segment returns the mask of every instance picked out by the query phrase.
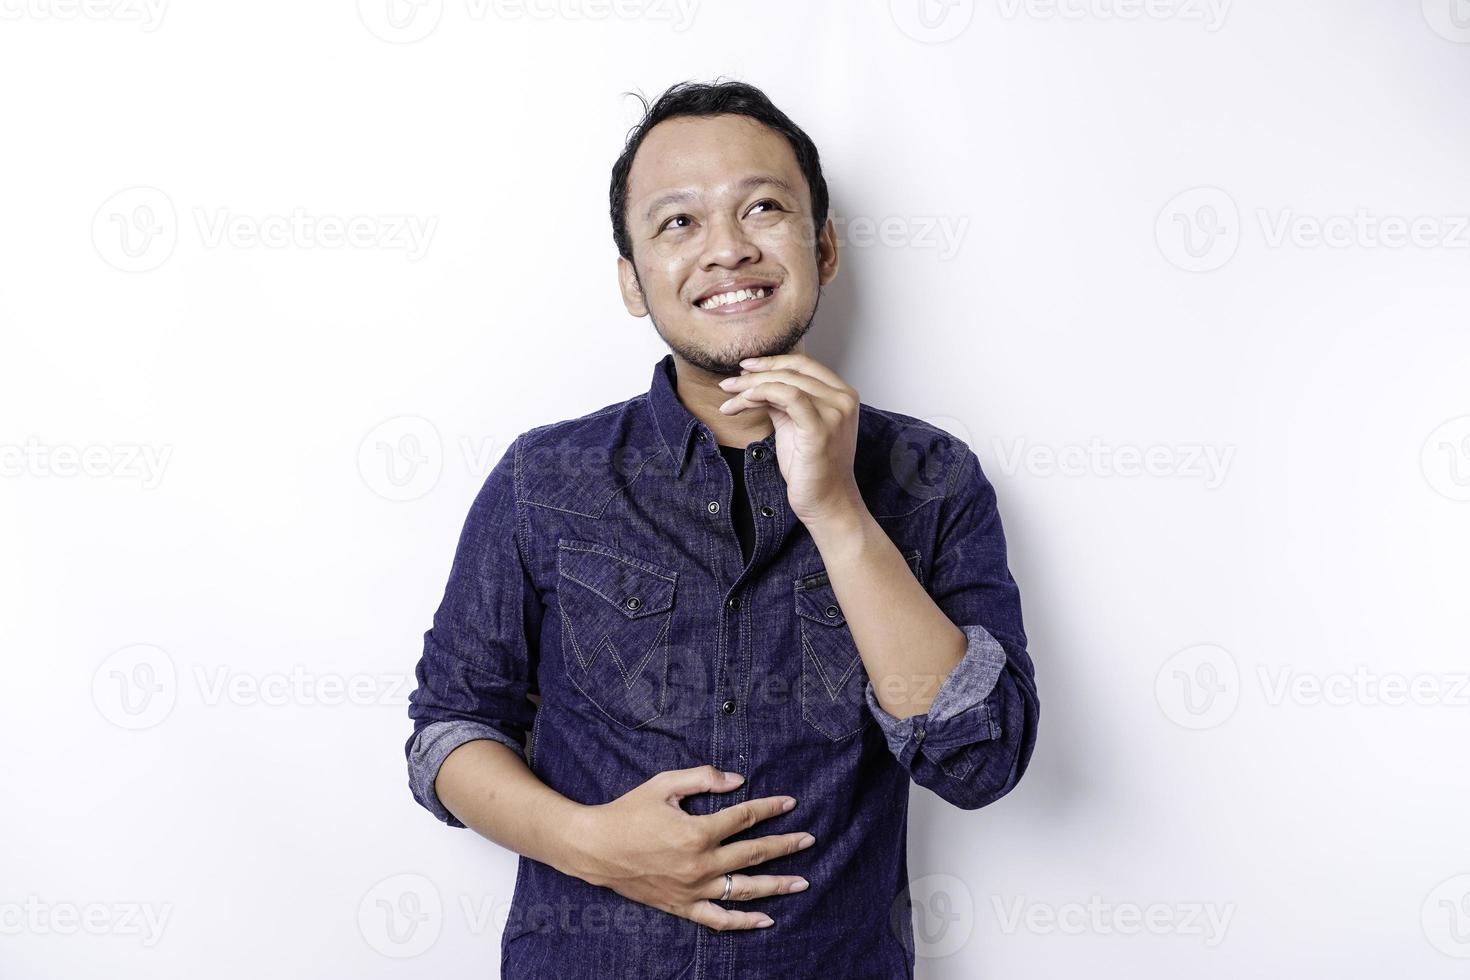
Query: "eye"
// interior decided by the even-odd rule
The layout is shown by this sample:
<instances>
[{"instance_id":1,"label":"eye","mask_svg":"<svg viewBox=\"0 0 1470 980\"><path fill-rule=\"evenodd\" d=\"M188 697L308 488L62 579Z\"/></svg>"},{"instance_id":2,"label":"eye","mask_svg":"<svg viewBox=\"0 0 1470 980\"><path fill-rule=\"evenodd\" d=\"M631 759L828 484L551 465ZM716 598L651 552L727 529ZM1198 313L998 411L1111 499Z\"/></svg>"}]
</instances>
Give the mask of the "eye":
<instances>
[{"instance_id":1,"label":"eye","mask_svg":"<svg viewBox=\"0 0 1470 980\"><path fill-rule=\"evenodd\" d=\"M752 211L753 209L762 205L771 205L775 210L780 211L785 210L780 204L772 199L763 199L752 206Z\"/></svg>"},{"instance_id":2,"label":"eye","mask_svg":"<svg viewBox=\"0 0 1470 980\"><path fill-rule=\"evenodd\" d=\"M682 219L692 221L691 217L685 214L679 214L670 217L663 222L658 229L659 233L662 233L665 229L669 227L670 223Z\"/></svg>"}]
</instances>

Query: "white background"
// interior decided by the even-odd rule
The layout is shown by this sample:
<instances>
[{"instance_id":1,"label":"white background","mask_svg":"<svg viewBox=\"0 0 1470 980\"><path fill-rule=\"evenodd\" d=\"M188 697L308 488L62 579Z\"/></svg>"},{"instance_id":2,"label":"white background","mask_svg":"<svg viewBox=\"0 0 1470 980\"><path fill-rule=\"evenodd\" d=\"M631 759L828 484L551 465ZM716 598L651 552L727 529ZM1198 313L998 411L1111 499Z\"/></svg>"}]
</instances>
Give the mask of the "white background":
<instances>
[{"instance_id":1,"label":"white background","mask_svg":"<svg viewBox=\"0 0 1470 980\"><path fill-rule=\"evenodd\" d=\"M819 144L845 252L808 344L876 405L928 418L968 438L997 488L1037 669L1043 724L1031 770L1011 797L970 813L914 789L910 836L922 977L1456 977L1470 956L1468 549L1470 542L1470 182L1466 182L1470 5L1457 1L1254 3L999 0L735 3L629 0L617 8L429 1L396 23L377 0L354 4L2 0L0 243L0 594L2 607L0 974L8 977L486 977L495 968L516 858L470 832L442 827L409 798L403 754L409 681L470 499L511 437L644 391L663 345L617 298L607 203L608 171L640 107L621 92L725 75L760 84ZM332 227L356 219L356 240L336 244Z\"/></svg>"}]
</instances>

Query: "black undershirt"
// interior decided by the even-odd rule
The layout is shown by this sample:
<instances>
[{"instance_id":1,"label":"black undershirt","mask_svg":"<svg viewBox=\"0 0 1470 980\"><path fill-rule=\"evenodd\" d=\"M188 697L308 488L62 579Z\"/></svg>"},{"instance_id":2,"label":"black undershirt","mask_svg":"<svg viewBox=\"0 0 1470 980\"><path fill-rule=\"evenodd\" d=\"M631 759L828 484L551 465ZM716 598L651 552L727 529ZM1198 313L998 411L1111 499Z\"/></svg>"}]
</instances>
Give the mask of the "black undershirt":
<instances>
[{"instance_id":1,"label":"black undershirt","mask_svg":"<svg viewBox=\"0 0 1470 980\"><path fill-rule=\"evenodd\" d=\"M740 543L744 560L748 563L754 544L754 525L753 516L745 488L744 468L745 448L720 445L719 449L730 469L733 479L732 509L731 515Z\"/></svg>"}]
</instances>

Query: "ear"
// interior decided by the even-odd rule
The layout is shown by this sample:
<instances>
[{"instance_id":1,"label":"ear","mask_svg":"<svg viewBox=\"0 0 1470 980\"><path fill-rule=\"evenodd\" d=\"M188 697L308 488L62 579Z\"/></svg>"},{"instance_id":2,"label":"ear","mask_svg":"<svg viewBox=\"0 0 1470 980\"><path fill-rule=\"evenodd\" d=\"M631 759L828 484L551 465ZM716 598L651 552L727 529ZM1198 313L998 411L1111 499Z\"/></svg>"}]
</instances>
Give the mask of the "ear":
<instances>
[{"instance_id":1,"label":"ear","mask_svg":"<svg viewBox=\"0 0 1470 980\"><path fill-rule=\"evenodd\" d=\"M625 307L632 316L641 317L648 314L648 307L637 279L636 272L632 262L620 256L617 258L619 287Z\"/></svg>"},{"instance_id":2,"label":"ear","mask_svg":"<svg viewBox=\"0 0 1470 980\"><path fill-rule=\"evenodd\" d=\"M819 284L826 285L835 278L839 265L838 247L834 221L829 215L817 239L817 260L819 276Z\"/></svg>"}]
</instances>

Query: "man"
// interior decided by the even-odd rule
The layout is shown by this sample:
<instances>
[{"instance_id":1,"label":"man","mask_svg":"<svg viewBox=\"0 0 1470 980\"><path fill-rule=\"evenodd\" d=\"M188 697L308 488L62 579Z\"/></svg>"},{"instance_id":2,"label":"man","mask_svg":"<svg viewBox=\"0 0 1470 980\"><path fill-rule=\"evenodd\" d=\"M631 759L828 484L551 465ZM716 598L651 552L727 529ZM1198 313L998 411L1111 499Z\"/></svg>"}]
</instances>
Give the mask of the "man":
<instances>
[{"instance_id":1,"label":"man","mask_svg":"<svg viewBox=\"0 0 1470 980\"><path fill-rule=\"evenodd\" d=\"M417 670L408 758L414 797L450 826L466 826L522 855L502 948L502 976L630 978L911 977L914 959L906 867L907 798L911 779L962 809L982 807L1015 787L1032 754L1039 708L994 493L971 450L944 430L861 402L855 389L801 348L821 292L839 266L817 149L805 134L751 85L685 83L667 90L646 112L613 170L610 195L621 292L630 314L649 317L671 351L655 367L649 391L589 414L520 433L475 498Z\"/></svg>"}]
</instances>

